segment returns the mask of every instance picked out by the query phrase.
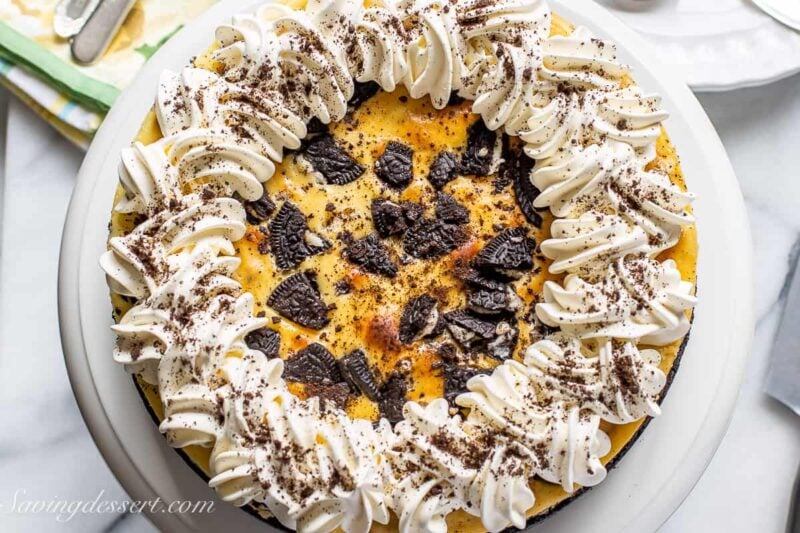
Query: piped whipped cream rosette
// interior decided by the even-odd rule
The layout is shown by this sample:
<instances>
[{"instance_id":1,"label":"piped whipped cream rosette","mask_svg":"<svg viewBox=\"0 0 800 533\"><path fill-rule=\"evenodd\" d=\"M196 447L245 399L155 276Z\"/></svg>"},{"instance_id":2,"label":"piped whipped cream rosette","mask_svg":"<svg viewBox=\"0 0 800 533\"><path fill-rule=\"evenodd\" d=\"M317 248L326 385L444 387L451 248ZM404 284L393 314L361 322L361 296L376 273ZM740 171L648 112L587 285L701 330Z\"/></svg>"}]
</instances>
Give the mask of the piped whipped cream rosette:
<instances>
[{"instance_id":1,"label":"piped whipped cream rosette","mask_svg":"<svg viewBox=\"0 0 800 533\"><path fill-rule=\"evenodd\" d=\"M627 221L621 216L593 210L585 213L578 218L556 219L551 226L551 238L541 243L542 253L553 261L549 267L550 272L556 274L567 272L594 277L602 273L610 262L628 254L640 251L655 252L649 245L648 236L642 228Z\"/></svg>"},{"instance_id":2,"label":"piped whipped cream rosette","mask_svg":"<svg viewBox=\"0 0 800 533\"><path fill-rule=\"evenodd\" d=\"M595 412L605 420L617 424L622 424L638 420L646 416L659 416L660 410L657 401L666 383L666 375L659 369L660 353L652 349L640 350L631 342L602 339L593 350L573 337L558 335L553 338L537 342L526 350L525 364L536 385L538 395L550 401L564 401Z\"/></svg>"},{"instance_id":3,"label":"piped whipped cream rosette","mask_svg":"<svg viewBox=\"0 0 800 533\"><path fill-rule=\"evenodd\" d=\"M461 395L456 400L458 404L470 410L466 423L478 427L489 427L507 437L527 459L533 473L548 481L559 484L568 492L574 491L577 485L593 486L605 479L606 471L600 459L608 452L610 444L608 437L599 428L599 417L583 411L577 406L556 402L547 403L538 397L534 381L525 365L510 359L495 369L491 375L474 377L466 384L470 392Z\"/></svg>"},{"instance_id":4,"label":"piped whipped cream rosette","mask_svg":"<svg viewBox=\"0 0 800 533\"><path fill-rule=\"evenodd\" d=\"M544 288L544 301L536 305L536 314L542 322L582 339L605 337L634 340L658 346L664 346L681 338L688 332L690 324L685 312L696 304L696 298L692 293L692 284L682 281L674 260L668 260L660 263L641 254L635 254L622 257L609 266L605 276L593 284L574 274L568 275L562 284L547 282Z\"/></svg>"},{"instance_id":5,"label":"piped whipped cream rosette","mask_svg":"<svg viewBox=\"0 0 800 533\"><path fill-rule=\"evenodd\" d=\"M112 238L101 262L112 291L137 301L113 328L118 338L114 359L157 386L166 412L160 428L175 448L195 444L211 447L211 484L223 499L237 505L260 504L286 526L302 532L365 532L397 515L401 532L446 531L446 516L457 509L478 517L488 532L523 526L536 498L529 482L537 477L560 485L568 493L604 480L610 443L599 422L625 423L656 415L665 380L656 351L638 348L638 343L663 346L682 338L690 328L687 313L695 304L691 283L683 281L674 262L655 259L694 221L688 209L693 197L650 168L665 117L658 98L633 86L613 44L595 38L583 27L566 36L549 36L552 14L543 0L460 1L438 0L379 0L366 6L354 0L311 0L303 11L270 3L217 29L216 72L194 67L162 75L155 112L164 138L147 146L137 143L123 152L119 179L124 193L115 210L145 218L130 234ZM429 97L435 108L444 108L454 93L470 100L488 128L519 137L535 166L529 178L540 193L533 203L558 217L541 249L553 274L568 274L561 283L547 282L535 316L560 332L530 346L523 361L507 360L488 374L472 378L456 402L464 411L456 414L442 398L423 405L409 401L397 426L351 419L340 408L293 396L282 378L283 363L248 347L244 337L267 321L253 315L254 299L232 278L239 264L233 244L245 235L243 200L256 201L287 150L299 149L312 119L327 124L344 118L356 82L374 82L387 92L403 85L414 98Z\"/></svg>"},{"instance_id":6,"label":"piped whipped cream rosette","mask_svg":"<svg viewBox=\"0 0 800 533\"><path fill-rule=\"evenodd\" d=\"M607 210L617 213L645 231L649 236L652 245L661 250L674 246L680 236L682 228L694 223L694 217L686 209L693 199L693 194L684 192L670 182L669 177L658 172L645 170L631 146L618 141L608 141L583 148L573 148L571 157L555 161L548 159L532 172L533 183L541 192L534 202L535 207L548 207L555 216L561 218L575 218L590 210Z\"/></svg>"}]
</instances>

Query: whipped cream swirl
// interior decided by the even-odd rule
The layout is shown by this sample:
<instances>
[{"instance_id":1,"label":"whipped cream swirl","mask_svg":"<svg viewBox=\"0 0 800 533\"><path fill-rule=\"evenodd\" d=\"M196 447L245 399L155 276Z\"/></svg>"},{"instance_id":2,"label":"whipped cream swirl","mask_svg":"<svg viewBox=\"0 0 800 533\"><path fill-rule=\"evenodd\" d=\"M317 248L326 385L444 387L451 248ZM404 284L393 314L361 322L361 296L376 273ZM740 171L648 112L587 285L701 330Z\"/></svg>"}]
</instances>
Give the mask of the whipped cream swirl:
<instances>
[{"instance_id":1,"label":"whipped cream swirl","mask_svg":"<svg viewBox=\"0 0 800 533\"><path fill-rule=\"evenodd\" d=\"M694 217L686 209L693 199L693 195L681 190L671 182L668 176L657 172L644 170L633 149L630 145L617 141L609 141L603 144L594 144L584 149L580 148L573 150L572 155L559 161L546 160L533 171L532 180L541 193L534 202L535 207L549 207L555 216L567 218L577 217L592 209L611 209L645 231L660 250L675 246L680 236L681 228L694 223Z\"/></svg>"},{"instance_id":2,"label":"whipped cream swirl","mask_svg":"<svg viewBox=\"0 0 800 533\"><path fill-rule=\"evenodd\" d=\"M638 226L632 225L619 215L611 215L592 210L585 213L578 218L558 219L551 224L551 237L541 243L542 253L553 261L549 268L550 273L558 274L563 272L582 273L591 278L599 269L604 270L609 262L633 252L647 250L649 247L647 234Z\"/></svg>"},{"instance_id":3,"label":"whipped cream swirl","mask_svg":"<svg viewBox=\"0 0 800 533\"><path fill-rule=\"evenodd\" d=\"M599 417L581 410L577 407L556 402L548 405L541 401L535 391L533 382L525 366L515 360L507 360L504 364L496 368L491 375L474 377L466 384L470 392L461 395L456 399L456 404L471 409L466 423L479 427L489 427L501 433L517 446L533 467L533 472L548 481L562 485L565 491L572 492L577 484L587 486L595 485L604 479L606 472L600 458L609 452L610 446L609 438L599 428Z\"/></svg>"},{"instance_id":4,"label":"whipped cream swirl","mask_svg":"<svg viewBox=\"0 0 800 533\"><path fill-rule=\"evenodd\" d=\"M606 275L596 283L591 283L574 274L567 275L562 285L552 281L545 282L543 302L536 305L536 314L541 321L583 339L603 337L633 340L662 347L681 338L689 331L690 324L686 312L694 307L696 300L692 293L692 284L683 281L674 261L670 260L660 263L643 255L632 254L622 257L608 267Z\"/></svg>"},{"instance_id":5,"label":"whipped cream swirl","mask_svg":"<svg viewBox=\"0 0 800 533\"><path fill-rule=\"evenodd\" d=\"M650 349L639 351L633 343L606 339L602 340L596 350L591 350L577 339L562 335L535 343L526 350L525 361L529 374L536 384L538 394L545 398L577 405L595 412L604 420L618 424L633 422L647 416L657 416L661 413L657 400L666 383L666 375L657 367L661 357L658 351Z\"/></svg>"}]
</instances>

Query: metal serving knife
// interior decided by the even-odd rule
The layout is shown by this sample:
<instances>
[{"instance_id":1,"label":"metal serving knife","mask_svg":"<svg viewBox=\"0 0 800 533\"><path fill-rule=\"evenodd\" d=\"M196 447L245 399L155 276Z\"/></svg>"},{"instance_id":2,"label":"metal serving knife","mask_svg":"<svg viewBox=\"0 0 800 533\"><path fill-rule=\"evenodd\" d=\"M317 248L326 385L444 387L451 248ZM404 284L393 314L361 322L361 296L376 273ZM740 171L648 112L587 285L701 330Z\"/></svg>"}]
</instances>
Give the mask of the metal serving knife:
<instances>
[{"instance_id":1,"label":"metal serving knife","mask_svg":"<svg viewBox=\"0 0 800 533\"><path fill-rule=\"evenodd\" d=\"M796 262L788 290L786 303L772 350L770 366L767 377L766 386L766 393L785 404L800 416L800 269ZM798 472L787 527L788 533L800 533L800 472Z\"/></svg>"},{"instance_id":2,"label":"metal serving knife","mask_svg":"<svg viewBox=\"0 0 800 533\"><path fill-rule=\"evenodd\" d=\"M78 33L83 27L98 5L101 0L61 0L55 10L53 25L54 31L57 35L65 39L69 39Z\"/></svg>"},{"instance_id":3,"label":"metal serving knife","mask_svg":"<svg viewBox=\"0 0 800 533\"><path fill-rule=\"evenodd\" d=\"M73 58L76 62L86 65L91 64L98 60L105 51L137 0L100 0L99 4L78 34L73 38L71 50Z\"/></svg>"}]
</instances>

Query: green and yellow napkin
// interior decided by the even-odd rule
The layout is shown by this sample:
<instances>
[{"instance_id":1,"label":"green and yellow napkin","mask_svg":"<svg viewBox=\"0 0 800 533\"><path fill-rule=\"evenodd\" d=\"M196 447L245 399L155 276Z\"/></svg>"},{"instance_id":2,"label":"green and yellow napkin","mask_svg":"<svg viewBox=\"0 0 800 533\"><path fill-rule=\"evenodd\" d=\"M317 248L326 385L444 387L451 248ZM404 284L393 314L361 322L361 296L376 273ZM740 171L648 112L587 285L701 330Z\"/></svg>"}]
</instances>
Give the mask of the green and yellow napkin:
<instances>
[{"instance_id":1,"label":"green and yellow napkin","mask_svg":"<svg viewBox=\"0 0 800 533\"><path fill-rule=\"evenodd\" d=\"M58 0L0 0L0 82L70 140L81 147L87 147L103 118L122 90L133 78L145 62L173 35L185 24L200 14L217 0L138 0L102 59L92 66L79 66L71 60L69 42L54 34L53 19Z\"/></svg>"}]
</instances>

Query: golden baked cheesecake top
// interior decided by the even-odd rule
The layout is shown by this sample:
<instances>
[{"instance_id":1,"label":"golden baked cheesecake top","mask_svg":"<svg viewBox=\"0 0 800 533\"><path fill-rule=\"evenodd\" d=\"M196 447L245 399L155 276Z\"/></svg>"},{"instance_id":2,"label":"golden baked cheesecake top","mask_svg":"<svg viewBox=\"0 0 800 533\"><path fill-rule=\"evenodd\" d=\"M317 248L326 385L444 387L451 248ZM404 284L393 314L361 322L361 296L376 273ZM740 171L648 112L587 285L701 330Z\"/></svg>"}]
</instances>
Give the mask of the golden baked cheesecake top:
<instances>
[{"instance_id":1,"label":"golden baked cheesecake top","mask_svg":"<svg viewBox=\"0 0 800 533\"><path fill-rule=\"evenodd\" d=\"M163 74L153 121L123 155L109 250L102 258L118 311L116 359L136 373L170 443L191 452L223 499L238 505L250 504L297 531L365 531L386 526L404 531L500 530L550 510L581 487L594 485L658 407L691 317L696 249L690 203L674 152L660 124L666 115L657 96L645 94L632 82L612 43L594 38L585 28L572 29L539 1L358 3L337 1L287 7L271 3L218 29L216 47L179 74Z\"/></svg>"}]
</instances>

